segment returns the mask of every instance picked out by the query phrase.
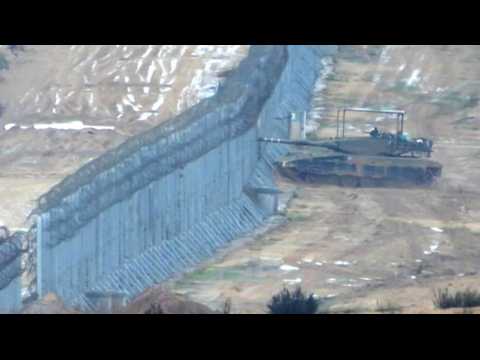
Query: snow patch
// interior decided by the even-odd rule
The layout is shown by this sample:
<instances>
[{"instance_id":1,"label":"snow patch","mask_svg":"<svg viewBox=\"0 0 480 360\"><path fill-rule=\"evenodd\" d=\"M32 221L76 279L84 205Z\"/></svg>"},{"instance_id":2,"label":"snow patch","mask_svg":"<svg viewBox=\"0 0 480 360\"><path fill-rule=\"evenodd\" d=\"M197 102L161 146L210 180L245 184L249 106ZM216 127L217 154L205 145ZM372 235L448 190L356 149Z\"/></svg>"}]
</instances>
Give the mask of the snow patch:
<instances>
[{"instance_id":1,"label":"snow patch","mask_svg":"<svg viewBox=\"0 0 480 360\"><path fill-rule=\"evenodd\" d=\"M153 114L151 113L145 113L141 114L141 115L138 120L141 121L145 121L149 119Z\"/></svg>"},{"instance_id":2,"label":"snow patch","mask_svg":"<svg viewBox=\"0 0 480 360\"><path fill-rule=\"evenodd\" d=\"M157 101L153 104L152 109L154 111L158 111L163 104L165 99L163 95L160 95Z\"/></svg>"},{"instance_id":3,"label":"snow patch","mask_svg":"<svg viewBox=\"0 0 480 360\"><path fill-rule=\"evenodd\" d=\"M116 128L113 126L89 125L86 125L81 121L72 121L70 122L60 123L40 124L34 124L33 127L36 130L45 130L49 129L62 130L81 130L85 129L104 130L113 130Z\"/></svg>"},{"instance_id":4,"label":"snow patch","mask_svg":"<svg viewBox=\"0 0 480 360\"><path fill-rule=\"evenodd\" d=\"M439 247L439 243L438 241L434 241L430 247L430 250L428 251L424 251L425 256L426 255L430 255L436 252L437 252L437 251Z\"/></svg>"},{"instance_id":5,"label":"snow patch","mask_svg":"<svg viewBox=\"0 0 480 360\"><path fill-rule=\"evenodd\" d=\"M302 279L301 278L298 278L294 279L284 279L283 282L289 284L287 285L292 285L301 283L302 281Z\"/></svg>"},{"instance_id":6,"label":"snow patch","mask_svg":"<svg viewBox=\"0 0 480 360\"><path fill-rule=\"evenodd\" d=\"M9 123L4 125L4 130L7 131L17 126L17 124L13 123Z\"/></svg>"},{"instance_id":7,"label":"snow patch","mask_svg":"<svg viewBox=\"0 0 480 360\"><path fill-rule=\"evenodd\" d=\"M297 267L293 266L287 264L280 266L280 270L288 272L295 271L301 270Z\"/></svg>"},{"instance_id":8,"label":"snow patch","mask_svg":"<svg viewBox=\"0 0 480 360\"><path fill-rule=\"evenodd\" d=\"M417 85L420 81L421 79L420 75L421 71L420 69L415 69L417 70L414 70L410 77L406 82L406 85L410 87Z\"/></svg>"}]
</instances>

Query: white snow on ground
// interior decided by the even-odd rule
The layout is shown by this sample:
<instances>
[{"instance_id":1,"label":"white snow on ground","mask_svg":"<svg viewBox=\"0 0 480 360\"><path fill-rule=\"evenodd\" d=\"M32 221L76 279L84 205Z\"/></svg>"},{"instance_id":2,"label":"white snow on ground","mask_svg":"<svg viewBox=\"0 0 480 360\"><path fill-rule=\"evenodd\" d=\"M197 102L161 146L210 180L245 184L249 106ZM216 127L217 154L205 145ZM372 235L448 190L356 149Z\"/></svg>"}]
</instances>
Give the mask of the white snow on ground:
<instances>
[{"instance_id":1,"label":"white snow on ground","mask_svg":"<svg viewBox=\"0 0 480 360\"><path fill-rule=\"evenodd\" d=\"M430 255L436 252L437 252L437 251L439 247L439 243L438 241L434 241L430 247L430 250L428 251L424 251L425 256L426 255Z\"/></svg>"},{"instance_id":2,"label":"white snow on ground","mask_svg":"<svg viewBox=\"0 0 480 360\"><path fill-rule=\"evenodd\" d=\"M347 267L351 265L351 263L347 261L336 261L334 264L338 266Z\"/></svg>"},{"instance_id":3,"label":"white snow on ground","mask_svg":"<svg viewBox=\"0 0 480 360\"><path fill-rule=\"evenodd\" d=\"M283 282L289 284L287 285L292 285L301 283L302 281L301 277L296 279L284 279Z\"/></svg>"},{"instance_id":4,"label":"white snow on ground","mask_svg":"<svg viewBox=\"0 0 480 360\"><path fill-rule=\"evenodd\" d=\"M406 80L407 87L408 85L409 87L417 85L420 81L421 79L420 75L421 71L420 69L415 69L408 80Z\"/></svg>"},{"instance_id":5,"label":"white snow on ground","mask_svg":"<svg viewBox=\"0 0 480 360\"><path fill-rule=\"evenodd\" d=\"M15 123L8 123L10 124L5 124L4 126L4 130L8 131L9 130L17 126Z\"/></svg>"},{"instance_id":6,"label":"white snow on ground","mask_svg":"<svg viewBox=\"0 0 480 360\"><path fill-rule=\"evenodd\" d=\"M151 113L144 113L137 119L140 121L144 121L149 119L153 114Z\"/></svg>"},{"instance_id":7,"label":"white snow on ground","mask_svg":"<svg viewBox=\"0 0 480 360\"><path fill-rule=\"evenodd\" d=\"M154 74L156 70L156 66L155 61L152 61L148 69L148 71L147 76L145 81L148 83L150 83L152 81L153 75Z\"/></svg>"},{"instance_id":8,"label":"white snow on ground","mask_svg":"<svg viewBox=\"0 0 480 360\"><path fill-rule=\"evenodd\" d=\"M163 95L160 94L158 99L157 100L153 105L152 107L152 111L158 111L163 104L165 99Z\"/></svg>"},{"instance_id":9,"label":"white snow on ground","mask_svg":"<svg viewBox=\"0 0 480 360\"><path fill-rule=\"evenodd\" d=\"M149 45L147 50L142 57L142 59L143 59L147 58L154 49L153 45Z\"/></svg>"},{"instance_id":10,"label":"white snow on ground","mask_svg":"<svg viewBox=\"0 0 480 360\"><path fill-rule=\"evenodd\" d=\"M92 92L90 92L88 101L89 105L93 107L94 103L94 93Z\"/></svg>"},{"instance_id":11,"label":"white snow on ground","mask_svg":"<svg viewBox=\"0 0 480 360\"><path fill-rule=\"evenodd\" d=\"M136 99L135 101L135 96L133 94L129 94L128 93L127 98L131 103L135 103Z\"/></svg>"},{"instance_id":12,"label":"white snow on ground","mask_svg":"<svg viewBox=\"0 0 480 360\"><path fill-rule=\"evenodd\" d=\"M407 64L403 64L399 67L398 72L402 72L404 69L405 71L406 65Z\"/></svg>"},{"instance_id":13,"label":"white snow on ground","mask_svg":"<svg viewBox=\"0 0 480 360\"><path fill-rule=\"evenodd\" d=\"M270 257L264 256L259 258L261 259L259 260L266 261L274 261L278 262L284 260L280 257Z\"/></svg>"},{"instance_id":14,"label":"white snow on ground","mask_svg":"<svg viewBox=\"0 0 480 360\"><path fill-rule=\"evenodd\" d=\"M301 270L297 267L285 264L280 267L280 270L288 272Z\"/></svg>"},{"instance_id":15,"label":"white snow on ground","mask_svg":"<svg viewBox=\"0 0 480 360\"><path fill-rule=\"evenodd\" d=\"M217 93L220 81L218 74L235 66L246 54L247 47L242 45L142 45L71 45L67 56L62 58L61 68L62 78L56 78L44 84L28 88L17 101L18 113L25 114L51 113L54 117L51 122L61 122L65 119L57 120L57 116L63 115L80 119L85 113L92 117L103 119L120 119L126 116L131 117L133 112L137 112L136 120L143 121L151 116L148 111L157 112L163 116L164 105L173 106L173 114L168 111L168 115L175 115L205 99L213 96ZM175 90L175 96L169 99L167 93ZM12 117L8 122L12 123L16 120Z\"/></svg>"},{"instance_id":16,"label":"white snow on ground","mask_svg":"<svg viewBox=\"0 0 480 360\"><path fill-rule=\"evenodd\" d=\"M36 130L45 130L49 129L64 130L82 130L86 129L103 130L113 130L116 128L113 126L89 125L86 125L81 121L74 121L70 122L62 123L38 124L34 124L33 127Z\"/></svg>"},{"instance_id":17,"label":"white snow on ground","mask_svg":"<svg viewBox=\"0 0 480 360\"><path fill-rule=\"evenodd\" d=\"M391 45L387 45L383 50L380 56L380 64L386 64L390 61L391 57L389 53L392 48L392 46Z\"/></svg>"}]
</instances>

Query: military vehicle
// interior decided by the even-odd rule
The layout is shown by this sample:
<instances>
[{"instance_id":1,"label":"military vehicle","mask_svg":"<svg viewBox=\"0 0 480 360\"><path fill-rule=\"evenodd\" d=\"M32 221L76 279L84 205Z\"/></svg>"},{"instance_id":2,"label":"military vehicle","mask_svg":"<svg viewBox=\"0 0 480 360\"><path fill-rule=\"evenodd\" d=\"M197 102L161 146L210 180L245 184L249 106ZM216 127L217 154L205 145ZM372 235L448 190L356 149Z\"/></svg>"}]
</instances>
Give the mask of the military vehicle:
<instances>
[{"instance_id":1,"label":"military vehicle","mask_svg":"<svg viewBox=\"0 0 480 360\"><path fill-rule=\"evenodd\" d=\"M347 108L337 111L337 134L335 138L318 141L301 140L297 141L280 139L260 138L259 142L286 144L309 150L297 151L282 158L277 164L280 173L284 176L296 181L300 181L332 184L351 187L428 186L441 176L442 170L442 164L422 157L430 158L433 151L433 141L425 138L411 139L404 131L405 112L396 110L379 110L359 108ZM381 132L376 128L369 132L368 136L350 137L345 137L346 115L351 112L373 113L387 115L396 118L396 133Z\"/></svg>"}]
</instances>

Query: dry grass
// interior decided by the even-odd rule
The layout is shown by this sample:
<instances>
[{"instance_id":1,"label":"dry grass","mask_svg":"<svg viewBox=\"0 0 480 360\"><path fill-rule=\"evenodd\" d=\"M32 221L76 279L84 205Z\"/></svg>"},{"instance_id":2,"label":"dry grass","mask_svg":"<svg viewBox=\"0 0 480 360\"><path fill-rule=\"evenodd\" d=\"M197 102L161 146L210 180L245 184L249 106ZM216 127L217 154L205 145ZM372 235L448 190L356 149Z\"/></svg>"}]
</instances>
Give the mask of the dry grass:
<instances>
[{"instance_id":1,"label":"dry grass","mask_svg":"<svg viewBox=\"0 0 480 360\"><path fill-rule=\"evenodd\" d=\"M401 312L402 307L399 305L389 300L387 301L378 301L377 299L377 304L375 310L375 311L380 313L395 314Z\"/></svg>"}]
</instances>

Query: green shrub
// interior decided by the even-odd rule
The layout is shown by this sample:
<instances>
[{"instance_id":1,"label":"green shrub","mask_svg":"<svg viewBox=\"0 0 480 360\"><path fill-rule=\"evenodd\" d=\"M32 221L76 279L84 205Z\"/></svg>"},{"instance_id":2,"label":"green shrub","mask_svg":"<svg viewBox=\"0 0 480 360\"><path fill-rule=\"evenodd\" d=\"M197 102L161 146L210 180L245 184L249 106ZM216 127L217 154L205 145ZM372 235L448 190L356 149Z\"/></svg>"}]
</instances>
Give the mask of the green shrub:
<instances>
[{"instance_id":1,"label":"green shrub","mask_svg":"<svg viewBox=\"0 0 480 360\"><path fill-rule=\"evenodd\" d=\"M308 220L309 217L303 214L303 213L292 211L288 211L287 213L287 217L288 221L293 222L302 222Z\"/></svg>"},{"instance_id":2,"label":"green shrub","mask_svg":"<svg viewBox=\"0 0 480 360\"><path fill-rule=\"evenodd\" d=\"M480 293L474 290L469 289L462 291L458 291L455 293L449 293L449 288L439 289L434 291L434 297L433 301L435 306L440 309L459 308L465 308L476 307L480 306Z\"/></svg>"},{"instance_id":3,"label":"green shrub","mask_svg":"<svg viewBox=\"0 0 480 360\"><path fill-rule=\"evenodd\" d=\"M270 314L316 314L321 302L311 294L307 296L303 293L300 287L292 292L285 288L278 294L273 296L270 302L267 306L269 310Z\"/></svg>"}]
</instances>

